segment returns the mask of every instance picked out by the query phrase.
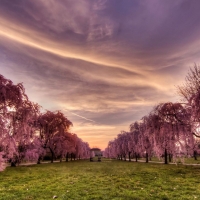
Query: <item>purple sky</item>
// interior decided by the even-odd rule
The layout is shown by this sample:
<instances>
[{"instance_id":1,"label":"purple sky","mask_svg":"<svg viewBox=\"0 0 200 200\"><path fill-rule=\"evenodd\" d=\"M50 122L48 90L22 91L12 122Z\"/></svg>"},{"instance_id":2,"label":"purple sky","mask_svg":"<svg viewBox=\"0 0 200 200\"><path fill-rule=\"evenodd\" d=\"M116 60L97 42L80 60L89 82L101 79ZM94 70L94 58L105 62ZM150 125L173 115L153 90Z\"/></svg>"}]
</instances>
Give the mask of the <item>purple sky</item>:
<instances>
[{"instance_id":1,"label":"purple sky","mask_svg":"<svg viewBox=\"0 0 200 200\"><path fill-rule=\"evenodd\" d=\"M165 1L157 0L47 0L20 0L16 1L0 0L0 73L15 83L23 82L30 100L37 102L45 109L53 111L60 110L73 122L74 126L71 131L77 133L84 141L88 141L91 147L96 146L105 148L109 140L113 139L122 130L129 130L129 125L148 113L157 103L172 101L179 101L175 86L183 83L189 67L200 63L200 0L169 0Z\"/></svg>"}]
</instances>

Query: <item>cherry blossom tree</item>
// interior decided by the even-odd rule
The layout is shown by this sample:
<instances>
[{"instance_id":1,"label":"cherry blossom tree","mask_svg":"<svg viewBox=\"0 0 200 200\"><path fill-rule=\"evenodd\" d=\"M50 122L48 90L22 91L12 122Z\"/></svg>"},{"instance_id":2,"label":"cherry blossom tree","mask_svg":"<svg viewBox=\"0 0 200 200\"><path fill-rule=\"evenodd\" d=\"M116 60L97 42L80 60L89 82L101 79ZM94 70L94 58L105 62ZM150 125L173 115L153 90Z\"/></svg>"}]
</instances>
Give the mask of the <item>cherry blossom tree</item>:
<instances>
[{"instance_id":1,"label":"cherry blossom tree","mask_svg":"<svg viewBox=\"0 0 200 200\"><path fill-rule=\"evenodd\" d=\"M134 123L130 125L130 127L131 139L133 148L133 152L135 156L136 161L137 163L138 159L139 156L142 152L143 151L142 146L142 135L140 131L140 127L138 122L134 122Z\"/></svg>"},{"instance_id":2,"label":"cherry blossom tree","mask_svg":"<svg viewBox=\"0 0 200 200\"><path fill-rule=\"evenodd\" d=\"M12 166L15 166L16 164L21 162L24 158L29 159L31 154L26 158L27 152L28 151L36 151L37 146L36 145L34 150L33 148L29 149L30 144L31 144L35 137L35 123L37 119L37 117L39 113L39 105L31 102L28 100L24 100L21 105L14 113L14 111L9 113L10 117L10 121L11 125L9 125L9 138L7 138L7 143L9 142L8 146L7 144L8 157L10 161ZM12 154L10 153L13 152Z\"/></svg>"},{"instance_id":3,"label":"cherry blossom tree","mask_svg":"<svg viewBox=\"0 0 200 200\"><path fill-rule=\"evenodd\" d=\"M66 140L67 136L68 138L67 132L72 124L64 115L64 114L59 111L55 112L48 111L45 113L40 115L38 118L37 122L37 126L39 130L39 136L38 138L40 141L42 148L47 149L49 150L52 156L51 157L51 161L52 163L54 159L56 155L55 156L56 148L56 143L60 142L60 146L67 143ZM38 164L40 162L41 156L39 156ZM65 138L65 143L62 143L63 138Z\"/></svg>"},{"instance_id":4,"label":"cherry blossom tree","mask_svg":"<svg viewBox=\"0 0 200 200\"><path fill-rule=\"evenodd\" d=\"M67 155L68 157L69 152L74 151L75 151L75 146L76 140L75 142L74 134L70 133L66 131L62 133L58 132L57 135L56 133L53 139L54 143L54 148L55 156L60 158L60 160L61 162L64 157L65 159Z\"/></svg>"},{"instance_id":5,"label":"cherry blossom tree","mask_svg":"<svg viewBox=\"0 0 200 200\"><path fill-rule=\"evenodd\" d=\"M30 139L33 135L32 126L33 128L33 122L39 110L39 106L29 101L27 95L25 94L25 90L22 84L14 85L12 81L7 79L0 75L0 130L1 128L0 135L0 145L6 159L10 161L12 166L16 166L16 164L21 162L25 155L24 153L26 152L28 144L30 141Z\"/></svg>"},{"instance_id":6,"label":"cherry blossom tree","mask_svg":"<svg viewBox=\"0 0 200 200\"><path fill-rule=\"evenodd\" d=\"M128 133L124 131L120 131L122 132L119 134L118 133L117 141L118 149L120 153L121 157L122 160L122 156L126 162L126 158L129 151L127 143L128 143Z\"/></svg>"},{"instance_id":7,"label":"cherry blossom tree","mask_svg":"<svg viewBox=\"0 0 200 200\"><path fill-rule=\"evenodd\" d=\"M200 66L199 66L195 64L193 68L190 68L185 78L185 83L179 86L178 87L178 94L182 97L182 101L186 103L190 103L193 96L193 95L197 94L200 88Z\"/></svg>"},{"instance_id":8,"label":"cherry blossom tree","mask_svg":"<svg viewBox=\"0 0 200 200\"><path fill-rule=\"evenodd\" d=\"M141 139L141 144L142 148L141 149L145 151L146 163L150 162L149 161L149 158L152 154L154 146L153 134L150 134L150 128L149 130L150 126L149 122L150 118L148 116L144 116L141 121L139 125L140 129Z\"/></svg>"},{"instance_id":9,"label":"cherry blossom tree","mask_svg":"<svg viewBox=\"0 0 200 200\"><path fill-rule=\"evenodd\" d=\"M25 95L23 85L21 84L14 85L12 81L5 78L1 75L0 76L0 145L1 149L4 153L7 152L11 151L9 155L13 155L14 152L15 154L15 149L12 142L15 139L11 136L15 135L12 130L13 127L12 124L11 112L15 113L20 106L22 105L22 101L28 97ZM9 148L10 145L13 148Z\"/></svg>"},{"instance_id":10,"label":"cherry blossom tree","mask_svg":"<svg viewBox=\"0 0 200 200\"><path fill-rule=\"evenodd\" d=\"M117 158L122 160L124 158L125 162L126 160L127 155L129 155L130 150L130 146L128 144L130 140L130 134L129 132L121 131L121 133L117 135L117 138L113 139L115 140L109 142L108 146L105 150L104 153L104 157L113 158ZM130 162L130 158L129 156L129 160Z\"/></svg>"},{"instance_id":11,"label":"cherry blossom tree","mask_svg":"<svg viewBox=\"0 0 200 200\"><path fill-rule=\"evenodd\" d=\"M150 131L149 133L154 135L154 149L158 156L160 156L164 153L165 160L165 164L169 163L168 162L167 157L169 153L170 157L171 155L176 156L177 154L177 148L181 149L181 152L185 154L193 146L194 138L192 134L191 133L191 127L189 123L188 122L190 116L185 108L179 103L174 103L168 102L170 103L159 104L153 111L149 116L150 118L150 122L149 127Z\"/></svg>"},{"instance_id":12,"label":"cherry blossom tree","mask_svg":"<svg viewBox=\"0 0 200 200\"><path fill-rule=\"evenodd\" d=\"M109 141L107 148L105 148L104 155L104 157L109 158L119 158L119 155L117 155L117 149L116 144L114 139L113 141Z\"/></svg>"},{"instance_id":13,"label":"cherry blossom tree","mask_svg":"<svg viewBox=\"0 0 200 200\"><path fill-rule=\"evenodd\" d=\"M81 138L77 138L76 147L76 157L79 159L84 158L82 159L86 159L90 157L90 150L89 146L87 142L83 142Z\"/></svg>"},{"instance_id":14,"label":"cherry blossom tree","mask_svg":"<svg viewBox=\"0 0 200 200\"><path fill-rule=\"evenodd\" d=\"M182 100L190 113L191 114L190 123L192 126L192 132L196 137L200 138L200 114L200 66L199 66L195 64L193 68L191 68L185 78L185 82L183 85L179 86L178 87L178 93L182 98Z\"/></svg>"},{"instance_id":15,"label":"cherry blossom tree","mask_svg":"<svg viewBox=\"0 0 200 200\"><path fill-rule=\"evenodd\" d=\"M83 142L82 145L82 155L81 155L83 159L88 159L90 156L90 148L88 142Z\"/></svg>"},{"instance_id":16,"label":"cherry blossom tree","mask_svg":"<svg viewBox=\"0 0 200 200\"><path fill-rule=\"evenodd\" d=\"M116 151L117 157L122 160L124 156L125 159L126 154L124 142L124 138L123 133L122 131L120 134L118 134L116 139L114 140L115 146L112 147L115 147Z\"/></svg>"},{"instance_id":17,"label":"cherry blossom tree","mask_svg":"<svg viewBox=\"0 0 200 200\"><path fill-rule=\"evenodd\" d=\"M3 171L5 168L5 159L3 157L3 152L0 152L0 171Z\"/></svg>"}]
</instances>

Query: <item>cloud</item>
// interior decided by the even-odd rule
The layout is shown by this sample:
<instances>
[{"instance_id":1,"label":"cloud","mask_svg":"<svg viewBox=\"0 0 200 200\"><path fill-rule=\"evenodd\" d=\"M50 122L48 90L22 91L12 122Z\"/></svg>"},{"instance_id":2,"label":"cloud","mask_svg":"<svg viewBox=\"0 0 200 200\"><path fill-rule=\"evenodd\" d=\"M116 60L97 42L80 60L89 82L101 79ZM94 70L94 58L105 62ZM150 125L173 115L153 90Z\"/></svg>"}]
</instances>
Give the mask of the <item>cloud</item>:
<instances>
[{"instance_id":1,"label":"cloud","mask_svg":"<svg viewBox=\"0 0 200 200\"><path fill-rule=\"evenodd\" d=\"M87 118L83 116L77 114L69 111L70 110L64 109L66 110L72 114L73 115L78 116L78 117L83 119L87 121L94 122L95 122L95 121Z\"/></svg>"},{"instance_id":2,"label":"cloud","mask_svg":"<svg viewBox=\"0 0 200 200\"><path fill-rule=\"evenodd\" d=\"M184 81L184 77L187 72L188 67L200 62L199 38L200 32L199 20L200 14L198 10L200 2L196 1L182 0L161 2L157 0L148 1L124 0L99 0L95 1L89 0L78 1L68 0L64 1L58 0L43 0L10 2L6 0L0 0L0 67L1 73L15 82L23 82L27 93L31 100L35 101L42 105L44 109L59 110L68 109L71 113L63 111L75 125L75 130L94 145L102 137L101 144L105 146L109 139L124 129L128 129L129 124L147 114L157 103L169 101L179 101L175 86Z\"/></svg>"}]
</instances>

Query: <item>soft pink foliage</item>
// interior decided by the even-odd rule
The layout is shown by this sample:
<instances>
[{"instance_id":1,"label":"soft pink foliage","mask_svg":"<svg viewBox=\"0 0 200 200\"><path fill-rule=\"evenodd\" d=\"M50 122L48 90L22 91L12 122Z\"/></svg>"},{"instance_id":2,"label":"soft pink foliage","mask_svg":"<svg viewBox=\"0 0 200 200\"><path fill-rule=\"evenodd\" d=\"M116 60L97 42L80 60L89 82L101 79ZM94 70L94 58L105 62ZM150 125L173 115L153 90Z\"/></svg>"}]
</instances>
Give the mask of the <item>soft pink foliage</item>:
<instances>
[{"instance_id":1,"label":"soft pink foliage","mask_svg":"<svg viewBox=\"0 0 200 200\"><path fill-rule=\"evenodd\" d=\"M155 146L154 150L158 155L162 155L163 154L165 150L170 154L171 154L175 157L180 154L186 155L189 153L191 156L192 152L192 148L194 145L194 138L191 132L190 117L190 113L188 113L186 108L184 107L179 103L173 103L169 102L164 104L159 104L150 115L151 119L151 124L152 128L151 131L153 131L154 137Z\"/></svg>"},{"instance_id":2,"label":"soft pink foliage","mask_svg":"<svg viewBox=\"0 0 200 200\"><path fill-rule=\"evenodd\" d=\"M77 137L76 144L76 157L86 159L90 157L90 151L89 144L87 142L83 142L82 139Z\"/></svg>"},{"instance_id":3,"label":"soft pink foliage","mask_svg":"<svg viewBox=\"0 0 200 200\"><path fill-rule=\"evenodd\" d=\"M4 153L0 152L0 171L3 171L5 168L5 159L3 159L3 154Z\"/></svg>"},{"instance_id":4,"label":"soft pink foliage","mask_svg":"<svg viewBox=\"0 0 200 200\"><path fill-rule=\"evenodd\" d=\"M200 138L200 114L200 71L200 66L199 66L195 64L193 68L191 68L185 78L185 82L182 86L178 86L178 90L179 94L184 102L189 113L191 114L190 121L192 132L196 137Z\"/></svg>"},{"instance_id":5,"label":"soft pink foliage","mask_svg":"<svg viewBox=\"0 0 200 200\"><path fill-rule=\"evenodd\" d=\"M22 84L13 85L12 81L6 79L0 75L0 131L0 146L4 153L6 159L14 165L17 163L21 162L25 155L25 153L32 137L33 137L33 124L37 117L37 113L39 112L39 106L29 101Z\"/></svg>"},{"instance_id":6,"label":"soft pink foliage","mask_svg":"<svg viewBox=\"0 0 200 200\"><path fill-rule=\"evenodd\" d=\"M123 132L117 136L117 138L109 142L108 146L105 150L104 155L108 157L117 157L122 159L123 156L125 160L128 151L130 160L130 153L135 156L137 161L138 155L143 156L145 153L146 157L146 161L148 162L148 157L155 153L160 157L165 155L165 160L168 153L175 158L178 156L183 155L192 156L195 146L195 139L192 133L192 127L190 123L191 114L186 107L179 103L175 103L167 102L169 103L160 104L154 108L152 112L147 116L143 117L140 122L135 122L130 125L130 132Z\"/></svg>"},{"instance_id":7,"label":"soft pink foliage","mask_svg":"<svg viewBox=\"0 0 200 200\"><path fill-rule=\"evenodd\" d=\"M38 117L37 124L39 135L38 139L40 142L40 147L38 148L49 149L52 155L52 163L54 158L58 158L59 157L61 159L71 154L78 158L88 158L89 156L89 147L88 143L83 142L76 134L69 133L69 129L72 124L64 115L64 114L59 111L55 112L47 111L46 113L42 114ZM42 157L42 155L39 156Z\"/></svg>"},{"instance_id":8,"label":"soft pink foliage","mask_svg":"<svg viewBox=\"0 0 200 200\"><path fill-rule=\"evenodd\" d=\"M64 114L59 111L55 112L48 111L45 113L40 115L37 120L37 125L39 133L38 141L39 140L40 140L40 144L42 148L47 149L49 149L52 155L52 162L54 161L53 160L56 156L56 154L64 155L66 152L62 152L64 147L68 146L69 141L72 140L72 136L68 133L69 127L73 125L72 124L64 115ZM40 159L41 157L43 155L40 155Z\"/></svg>"},{"instance_id":9,"label":"soft pink foliage","mask_svg":"<svg viewBox=\"0 0 200 200\"><path fill-rule=\"evenodd\" d=\"M46 153L46 149L49 149L52 154L52 160L56 157L62 158L71 153L80 157L87 158L89 157L89 145L81 140L76 134L69 133L68 131L72 124L63 113L59 111L55 112L48 111L45 113L40 113L40 106L30 101L25 93L25 90L22 84L14 85L11 80L9 80L0 75L0 152L0 171L5 168L4 162L10 162L12 166L15 166L24 160L36 160L40 161Z\"/></svg>"}]
</instances>

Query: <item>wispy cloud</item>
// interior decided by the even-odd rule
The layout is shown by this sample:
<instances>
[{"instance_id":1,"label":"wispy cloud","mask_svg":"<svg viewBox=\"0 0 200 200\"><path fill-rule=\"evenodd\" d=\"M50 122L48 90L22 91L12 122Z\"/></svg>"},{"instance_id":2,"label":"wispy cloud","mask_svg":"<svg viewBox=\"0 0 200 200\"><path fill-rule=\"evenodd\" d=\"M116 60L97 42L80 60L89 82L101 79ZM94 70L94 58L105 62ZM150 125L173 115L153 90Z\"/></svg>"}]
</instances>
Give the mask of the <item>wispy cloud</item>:
<instances>
[{"instance_id":1,"label":"wispy cloud","mask_svg":"<svg viewBox=\"0 0 200 200\"><path fill-rule=\"evenodd\" d=\"M157 0L147 1L125 0L121 1L109 0L99 0L95 1L89 0L76 1L68 0L64 1L58 0L38 0L14 1L0 0L0 70L2 74L17 83L22 81L31 100L35 101L42 105L44 109L55 110L62 110L74 124L74 130L89 142L93 146L100 141L102 148L111 139L123 129L127 130L130 123L139 119L150 111L152 107L158 103L168 101L179 101L175 86L183 82L189 66L193 66L193 62L200 63L200 51L199 47L200 23L199 1L182 0L161 2Z\"/></svg>"},{"instance_id":2,"label":"wispy cloud","mask_svg":"<svg viewBox=\"0 0 200 200\"><path fill-rule=\"evenodd\" d=\"M91 122L95 122L95 121L82 116L72 112L67 109L64 110L66 110L72 114L79 117L83 119Z\"/></svg>"}]
</instances>

